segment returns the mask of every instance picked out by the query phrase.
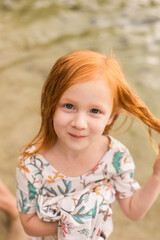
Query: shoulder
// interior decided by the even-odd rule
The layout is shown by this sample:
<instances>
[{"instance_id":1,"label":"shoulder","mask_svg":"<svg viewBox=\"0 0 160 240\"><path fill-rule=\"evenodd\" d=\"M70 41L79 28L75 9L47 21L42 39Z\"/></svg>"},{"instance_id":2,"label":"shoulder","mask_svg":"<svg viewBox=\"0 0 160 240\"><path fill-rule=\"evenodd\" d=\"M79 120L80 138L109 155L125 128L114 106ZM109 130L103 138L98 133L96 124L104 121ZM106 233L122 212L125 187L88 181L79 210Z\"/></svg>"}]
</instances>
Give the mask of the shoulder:
<instances>
[{"instance_id":1,"label":"shoulder","mask_svg":"<svg viewBox=\"0 0 160 240\"><path fill-rule=\"evenodd\" d=\"M132 171L135 167L132 157L127 147L119 141L116 139L110 136L110 150L109 148L110 154L110 163L109 167L112 172L119 175L120 174L122 174L124 172L132 169Z\"/></svg>"},{"instance_id":2,"label":"shoulder","mask_svg":"<svg viewBox=\"0 0 160 240\"><path fill-rule=\"evenodd\" d=\"M128 157L132 158L132 157L128 148L129 147L127 147L122 143L118 140L111 136L108 137L110 138L109 151L110 149L113 154L118 154L122 156L123 154L123 156L128 158Z\"/></svg>"},{"instance_id":3,"label":"shoulder","mask_svg":"<svg viewBox=\"0 0 160 240\"><path fill-rule=\"evenodd\" d=\"M122 143L118 140L111 136L109 136L110 142L109 147L115 151L117 150L118 151L126 152L127 151L128 152L129 151L127 147Z\"/></svg>"},{"instance_id":4,"label":"shoulder","mask_svg":"<svg viewBox=\"0 0 160 240\"><path fill-rule=\"evenodd\" d=\"M28 157L20 156L18 160L18 163L17 172L20 172L22 176L23 174L25 178L32 183L36 180L41 178L42 177L42 173L43 167L44 166L43 159L37 154L33 154L31 153ZM31 152L31 149L28 150Z\"/></svg>"}]
</instances>

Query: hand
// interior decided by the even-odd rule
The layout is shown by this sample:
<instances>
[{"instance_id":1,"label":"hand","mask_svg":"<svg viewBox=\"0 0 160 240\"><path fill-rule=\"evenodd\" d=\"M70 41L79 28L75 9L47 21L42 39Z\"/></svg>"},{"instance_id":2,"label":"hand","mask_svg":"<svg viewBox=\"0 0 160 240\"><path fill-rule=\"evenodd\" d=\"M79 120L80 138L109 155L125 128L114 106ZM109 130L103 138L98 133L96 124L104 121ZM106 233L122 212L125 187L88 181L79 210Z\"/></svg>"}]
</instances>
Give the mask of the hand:
<instances>
[{"instance_id":1,"label":"hand","mask_svg":"<svg viewBox=\"0 0 160 240\"><path fill-rule=\"evenodd\" d=\"M159 152L153 167L153 173L160 177L160 144L159 142L158 149L159 147Z\"/></svg>"}]
</instances>

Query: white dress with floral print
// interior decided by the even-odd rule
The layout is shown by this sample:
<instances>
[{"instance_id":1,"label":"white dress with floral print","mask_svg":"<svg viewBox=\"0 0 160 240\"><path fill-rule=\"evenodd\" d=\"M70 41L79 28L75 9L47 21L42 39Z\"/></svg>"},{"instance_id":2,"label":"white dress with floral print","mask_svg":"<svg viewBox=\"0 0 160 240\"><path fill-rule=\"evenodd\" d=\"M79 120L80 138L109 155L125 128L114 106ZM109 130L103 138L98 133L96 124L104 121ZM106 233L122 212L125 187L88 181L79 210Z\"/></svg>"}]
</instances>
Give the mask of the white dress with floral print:
<instances>
[{"instance_id":1,"label":"white dress with floral print","mask_svg":"<svg viewBox=\"0 0 160 240\"><path fill-rule=\"evenodd\" d=\"M56 239L75 240L83 240L90 239L97 240L101 234L102 231L107 239L113 230L112 223L112 211L111 207L115 200L117 194L119 198L126 198L131 196L139 188L139 184L134 180L133 175L135 166L131 156L127 148L113 137L110 137L110 143L109 148L103 157L95 167L88 172L79 177L67 177L60 173L51 165L47 161L43 156L39 154L26 158L23 164L19 165L17 169L17 205L20 212L27 214L37 213L38 217L44 221L59 221L58 233L58 237L52 236L43 238L46 240ZM42 238L33 238L38 240Z\"/></svg>"}]
</instances>

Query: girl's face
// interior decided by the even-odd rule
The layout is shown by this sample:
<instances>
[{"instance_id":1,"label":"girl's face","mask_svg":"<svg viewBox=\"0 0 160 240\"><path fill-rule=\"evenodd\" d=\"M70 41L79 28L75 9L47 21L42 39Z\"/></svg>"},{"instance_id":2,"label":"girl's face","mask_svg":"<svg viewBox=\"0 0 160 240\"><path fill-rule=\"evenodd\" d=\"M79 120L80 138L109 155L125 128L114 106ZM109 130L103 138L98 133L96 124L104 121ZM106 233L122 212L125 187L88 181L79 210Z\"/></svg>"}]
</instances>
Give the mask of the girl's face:
<instances>
[{"instance_id":1,"label":"girl's face","mask_svg":"<svg viewBox=\"0 0 160 240\"><path fill-rule=\"evenodd\" d=\"M113 98L110 90L106 83L103 79L98 79L89 81L75 84L68 88L63 94L60 99L55 113L53 119L54 129L57 136L57 142L64 150L75 151L81 151L85 150L94 142L99 140L106 126L110 124L112 120L111 115L113 102Z\"/></svg>"}]
</instances>

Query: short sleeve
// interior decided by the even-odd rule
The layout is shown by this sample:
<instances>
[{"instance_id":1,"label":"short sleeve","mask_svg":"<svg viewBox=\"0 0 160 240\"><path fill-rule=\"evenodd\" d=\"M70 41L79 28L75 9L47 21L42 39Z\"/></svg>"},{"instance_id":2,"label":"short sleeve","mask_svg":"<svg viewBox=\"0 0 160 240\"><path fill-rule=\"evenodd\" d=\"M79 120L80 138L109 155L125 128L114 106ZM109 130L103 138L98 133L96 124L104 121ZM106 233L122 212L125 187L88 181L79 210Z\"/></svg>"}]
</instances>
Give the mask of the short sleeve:
<instances>
[{"instance_id":1,"label":"short sleeve","mask_svg":"<svg viewBox=\"0 0 160 240\"><path fill-rule=\"evenodd\" d=\"M117 148L113 149L112 152L112 159L108 167L109 175L110 173L112 179L115 190L117 194L117 197L121 199L126 198L127 198L133 195L136 190L140 188L140 186L138 182L134 179L134 175L135 165L133 161L132 157L129 151L125 146L120 143Z\"/></svg>"},{"instance_id":2,"label":"short sleeve","mask_svg":"<svg viewBox=\"0 0 160 240\"><path fill-rule=\"evenodd\" d=\"M16 173L16 189L17 201L17 205L18 211L27 214L31 214L36 212L36 197L37 195L35 187L32 185L20 170L21 169L17 168Z\"/></svg>"},{"instance_id":3,"label":"short sleeve","mask_svg":"<svg viewBox=\"0 0 160 240\"><path fill-rule=\"evenodd\" d=\"M37 202L37 198L41 188L42 184L42 180L41 170L42 162L38 159L33 156L26 158L23 162L19 161L19 165L16 170L16 187L17 203L17 207L20 212L27 214L31 214L37 211L38 207Z\"/></svg>"}]
</instances>

